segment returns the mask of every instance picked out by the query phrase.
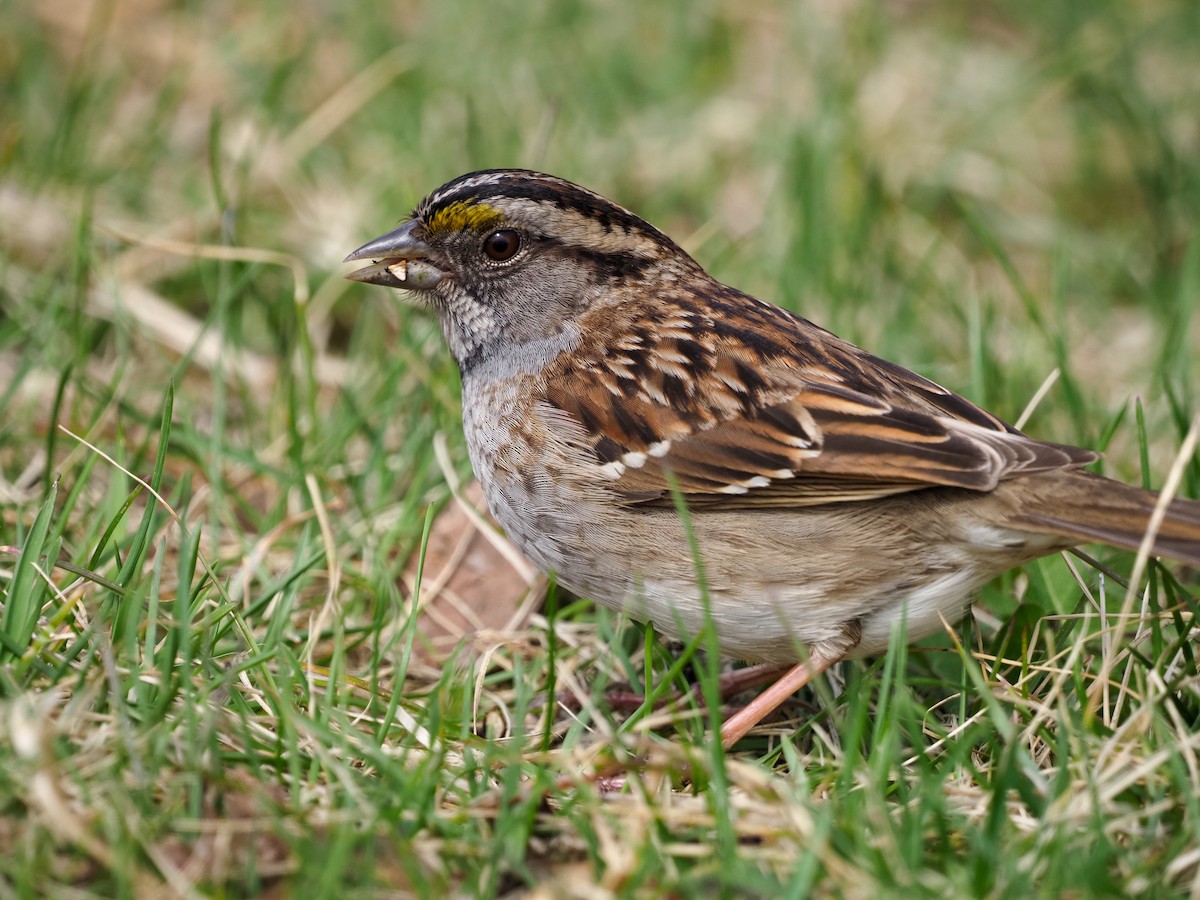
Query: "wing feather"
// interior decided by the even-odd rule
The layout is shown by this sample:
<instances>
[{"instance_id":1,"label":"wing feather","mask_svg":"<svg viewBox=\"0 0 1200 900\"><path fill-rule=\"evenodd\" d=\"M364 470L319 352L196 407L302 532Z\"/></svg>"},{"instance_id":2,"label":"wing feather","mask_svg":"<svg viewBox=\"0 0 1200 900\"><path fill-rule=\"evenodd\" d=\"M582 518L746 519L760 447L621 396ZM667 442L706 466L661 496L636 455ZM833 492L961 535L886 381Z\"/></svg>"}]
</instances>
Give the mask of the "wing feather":
<instances>
[{"instance_id":1,"label":"wing feather","mask_svg":"<svg viewBox=\"0 0 1200 900\"><path fill-rule=\"evenodd\" d=\"M581 346L553 361L543 376L544 400L581 429L617 494L630 504L669 502L670 478L696 507L781 507L857 501L936 486L985 491L1018 474L1082 466L1098 458L1088 450L1033 440L960 396L904 368L870 355L795 315L743 295L714 281L698 297L694 288L662 316L641 316L638 304L586 313ZM596 335L616 332L634 336L617 347L603 346ZM604 328L588 328L590 315L605 315Z\"/></svg>"}]
</instances>

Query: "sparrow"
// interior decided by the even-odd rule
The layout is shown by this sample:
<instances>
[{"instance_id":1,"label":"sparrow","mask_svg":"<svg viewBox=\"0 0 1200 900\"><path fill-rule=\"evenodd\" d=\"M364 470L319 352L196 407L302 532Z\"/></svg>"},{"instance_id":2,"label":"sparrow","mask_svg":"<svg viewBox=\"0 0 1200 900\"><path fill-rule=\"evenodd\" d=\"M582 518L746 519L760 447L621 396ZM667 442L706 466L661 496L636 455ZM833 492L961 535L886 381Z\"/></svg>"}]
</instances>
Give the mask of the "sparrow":
<instances>
[{"instance_id":1,"label":"sparrow","mask_svg":"<svg viewBox=\"0 0 1200 900\"><path fill-rule=\"evenodd\" d=\"M668 636L686 640L711 620L723 654L756 663L777 682L722 726L722 742L729 748L798 688L841 659L880 654L902 623L908 641L926 636L963 617L976 590L1004 570L1086 541L1138 549L1159 499L1157 494L1085 471L1099 456L1090 450L1033 439L957 394L890 361L874 356L798 315L717 281L671 239L631 211L562 178L522 169L493 169L462 175L427 195L401 226L349 253L347 261L373 260L347 278L400 289L434 310L462 376L463 426L472 464L494 518L528 558L573 592L651 623ZM1153 553L1200 566L1200 501L1174 499L1153 538Z\"/></svg>"}]
</instances>

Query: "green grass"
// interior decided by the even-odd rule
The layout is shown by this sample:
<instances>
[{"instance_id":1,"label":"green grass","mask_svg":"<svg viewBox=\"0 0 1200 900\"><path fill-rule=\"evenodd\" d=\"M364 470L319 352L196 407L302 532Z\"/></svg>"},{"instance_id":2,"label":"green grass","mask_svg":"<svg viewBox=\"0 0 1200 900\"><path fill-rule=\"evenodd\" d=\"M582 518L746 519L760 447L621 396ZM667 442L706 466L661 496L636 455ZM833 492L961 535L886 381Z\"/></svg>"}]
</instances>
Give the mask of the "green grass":
<instances>
[{"instance_id":1,"label":"green grass","mask_svg":"<svg viewBox=\"0 0 1200 900\"><path fill-rule=\"evenodd\" d=\"M714 752L709 714L692 702L629 714L608 709L605 692L711 685L717 666L563 594L511 632L486 631L444 665L430 665L413 615L412 563L450 492L431 446L444 433L452 473L467 477L455 371L433 321L384 292L343 281L342 255L396 223L426 191L471 168L522 164L576 179L634 209L683 242L717 277L782 304L1015 420L1053 371L1059 375L1025 427L1034 436L1104 449L1106 474L1161 487L1200 404L1200 84L1200 7L1190 2L819 4L670 3L622 10L600 3L182 5L104 1L0 5L0 774L0 896L498 895L541 887L547 895L1200 896L1200 695L1194 635L1196 572L1156 565L1127 593L1132 555L1094 549L1106 568L1051 557L995 581L956 635L838 669L730 756ZM626 791L605 797L593 775L636 758ZM1200 497L1200 461L1184 460L1180 493Z\"/></svg>"}]
</instances>

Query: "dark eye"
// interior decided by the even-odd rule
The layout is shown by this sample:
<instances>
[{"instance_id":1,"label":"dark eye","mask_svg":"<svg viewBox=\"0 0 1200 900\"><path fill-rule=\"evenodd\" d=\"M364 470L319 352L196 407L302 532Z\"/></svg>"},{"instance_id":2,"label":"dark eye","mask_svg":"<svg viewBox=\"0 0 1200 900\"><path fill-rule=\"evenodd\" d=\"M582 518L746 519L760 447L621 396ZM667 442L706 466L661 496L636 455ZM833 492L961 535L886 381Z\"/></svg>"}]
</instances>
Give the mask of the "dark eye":
<instances>
[{"instance_id":1,"label":"dark eye","mask_svg":"<svg viewBox=\"0 0 1200 900\"><path fill-rule=\"evenodd\" d=\"M492 233L484 239L483 248L486 255L493 261L500 262L506 261L512 258L520 248L521 242L520 236L516 230L504 229Z\"/></svg>"}]
</instances>

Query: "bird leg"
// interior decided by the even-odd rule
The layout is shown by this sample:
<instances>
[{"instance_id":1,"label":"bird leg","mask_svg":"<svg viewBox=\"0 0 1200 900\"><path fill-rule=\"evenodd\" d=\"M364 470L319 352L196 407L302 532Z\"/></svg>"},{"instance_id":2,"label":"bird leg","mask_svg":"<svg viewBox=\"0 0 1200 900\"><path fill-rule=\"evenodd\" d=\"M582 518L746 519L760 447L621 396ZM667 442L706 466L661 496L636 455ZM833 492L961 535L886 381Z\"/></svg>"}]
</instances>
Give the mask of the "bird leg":
<instances>
[{"instance_id":1,"label":"bird leg","mask_svg":"<svg viewBox=\"0 0 1200 900\"><path fill-rule=\"evenodd\" d=\"M843 658L861 639L861 626L855 620L845 624L841 638L823 642L810 648L808 660L797 664L762 663L727 672L719 677L718 694L724 701L752 687L775 680L773 684L726 720L720 730L724 749L729 749L799 689ZM606 693L604 698L613 707L635 709L646 700L641 694L619 690ZM656 709L681 700L682 695L677 693L658 702ZM575 709L582 705L578 697L572 695L565 700ZM700 683L691 690L696 697L703 700Z\"/></svg>"},{"instance_id":2,"label":"bird leg","mask_svg":"<svg viewBox=\"0 0 1200 900\"><path fill-rule=\"evenodd\" d=\"M723 702L749 689L769 682L781 676L793 666L786 664L764 663L733 670L720 674L718 682L718 694ZM641 707L645 701L645 696L626 687L604 692L604 700L612 708L630 712ZM673 692L657 701L655 710L666 707L686 697L687 693ZM575 711L583 706L578 696L568 695L559 699ZM695 683L690 692L698 701L704 701L701 683Z\"/></svg>"},{"instance_id":3,"label":"bird leg","mask_svg":"<svg viewBox=\"0 0 1200 900\"><path fill-rule=\"evenodd\" d=\"M719 695L723 700L727 700L746 690L773 681L794 667L787 664L761 663L726 672L719 677L718 686ZM702 685L698 684L693 689L696 694L700 695Z\"/></svg>"},{"instance_id":4,"label":"bird leg","mask_svg":"<svg viewBox=\"0 0 1200 900\"><path fill-rule=\"evenodd\" d=\"M748 704L725 721L721 730L721 738L724 749L729 750L764 718L785 702L790 696L817 676L845 657L861 639L861 626L856 620L846 624L842 640L824 642L811 648L808 659L791 667L769 687ZM765 670L768 677L778 671L778 667L766 666L755 666L743 671Z\"/></svg>"}]
</instances>

